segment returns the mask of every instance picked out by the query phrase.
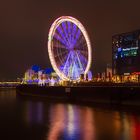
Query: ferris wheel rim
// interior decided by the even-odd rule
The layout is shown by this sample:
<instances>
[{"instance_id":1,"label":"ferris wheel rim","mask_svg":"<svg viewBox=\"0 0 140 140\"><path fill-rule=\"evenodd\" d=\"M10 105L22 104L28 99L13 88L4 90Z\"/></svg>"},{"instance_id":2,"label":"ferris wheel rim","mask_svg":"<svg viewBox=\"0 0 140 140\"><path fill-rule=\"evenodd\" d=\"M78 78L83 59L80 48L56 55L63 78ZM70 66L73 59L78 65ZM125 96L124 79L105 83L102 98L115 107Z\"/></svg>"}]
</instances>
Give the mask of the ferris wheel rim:
<instances>
[{"instance_id":1,"label":"ferris wheel rim","mask_svg":"<svg viewBox=\"0 0 140 140\"><path fill-rule=\"evenodd\" d=\"M91 58L91 50L92 52L91 48L91 44L89 38L89 37L86 30L80 21L75 18L74 18L70 16L62 16L58 18L57 18L53 23L51 26L50 31L49 29L48 44L48 52L50 61L53 68L56 72L62 79L63 80L71 80L70 78L65 75L65 74L61 72L59 68L58 68L55 60L54 55L52 51L52 47L51 43L53 39L54 35L54 34L56 30L59 26L60 24L64 22L68 22L68 21L74 24L79 28L83 35L87 45L88 51L88 56L87 65L85 69L84 74L87 74L90 68L92 56Z\"/></svg>"}]
</instances>

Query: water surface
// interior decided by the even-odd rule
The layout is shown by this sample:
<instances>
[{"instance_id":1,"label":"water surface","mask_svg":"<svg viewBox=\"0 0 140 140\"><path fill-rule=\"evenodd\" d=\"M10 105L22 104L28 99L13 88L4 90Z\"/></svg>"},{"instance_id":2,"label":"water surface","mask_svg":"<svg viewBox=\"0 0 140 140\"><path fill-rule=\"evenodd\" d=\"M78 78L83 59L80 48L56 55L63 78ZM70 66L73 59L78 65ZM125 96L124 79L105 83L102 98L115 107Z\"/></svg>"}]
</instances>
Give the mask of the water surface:
<instances>
[{"instance_id":1,"label":"water surface","mask_svg":"<svg viewBox=\"0 0 140 140\"><path fill-rule=\"evenodd\" d=\"M140 113L137 111L129 111L117 109L112 109L103 107L99 107L84 105L79 105L67 103L58 103L46 100L47 99L29 98L24 99L22 98L16 97L16 93L15 89L0 89L0 139L3 140L140 140Z\"/></svg>"}]
</instances>

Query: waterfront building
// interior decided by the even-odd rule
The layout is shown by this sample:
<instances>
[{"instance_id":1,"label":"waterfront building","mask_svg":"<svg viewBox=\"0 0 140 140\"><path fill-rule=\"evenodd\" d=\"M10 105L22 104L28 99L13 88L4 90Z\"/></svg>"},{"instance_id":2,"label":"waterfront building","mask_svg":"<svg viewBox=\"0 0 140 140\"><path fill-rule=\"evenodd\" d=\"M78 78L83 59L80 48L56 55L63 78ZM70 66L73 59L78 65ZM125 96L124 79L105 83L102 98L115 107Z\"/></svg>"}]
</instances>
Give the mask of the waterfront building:
<instances>
[{"instance_id":1,"label":"waterfront building","mask_svg":"<svg viewBox=\"0 0 140 140\"><path fill-rule=\"evenodd\" d=\"M25 82L26 81L33 80L34 74L35 72L31 69L29 69L25 72L24 77Z\"/></svg>"},{"instance_id":2,"label":"waterfront building","mask_svg":"<svg viewBox=\"0 0 140 140\"><path fill-rule=\"evenodd\" d=\"M111 64L107 64L105 77L106 81L109 81L107 82L111 81L112 77L112 68Z\"/></svg>"},{"instance_id":3,"label":"waterfront building","mask_svg":"<svg viewBox=\"0 0 140 140\"><path fill-rule=\"evenodd\" d=\"M124 81L131 82L137 82L139 81L140 73L140 37L140 30L137 30L132 32L119 34L112 37L112 74L117 77L113 79L120 79L116 81L126 82Z\"/></svg>"},{"instance_id":4,"label":"waterfront building","mask_svg":"<svg viewBox=\"0 0 140 140\"><path fill-rule=\"evenodd\" d=\"M135 72L140 72L140 39L140 30L137 30L132 32L119 34L118 35L114 35L112 38L112 58L113 56L112 61L113 75L126 75L131 74Z\"/></svg>"}]
</instances>

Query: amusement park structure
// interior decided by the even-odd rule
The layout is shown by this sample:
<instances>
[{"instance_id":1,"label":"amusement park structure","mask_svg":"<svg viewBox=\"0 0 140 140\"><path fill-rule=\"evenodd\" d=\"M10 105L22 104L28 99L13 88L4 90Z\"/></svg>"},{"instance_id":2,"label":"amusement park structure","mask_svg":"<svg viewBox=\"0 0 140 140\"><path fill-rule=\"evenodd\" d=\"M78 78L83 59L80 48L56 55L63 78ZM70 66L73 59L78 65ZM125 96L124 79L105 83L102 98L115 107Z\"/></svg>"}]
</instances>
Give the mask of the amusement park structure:
<instances>
[{"instance_id":1,"label":"amusement park structure","mask_svg":"<svg viewBox=\"0 0 140 140\"><path fill-rule=\"evenodd\" d=\"M87 33L83 25L76 19L72 17L68 16L62 16L55 20L50 29L48 39L48 48L49 58L52 66L55 71L62 80L70 80L75 81L79 79L81 74L87 74L90 68L91 62L91 44Z\"/></svg>"}]
</instances>

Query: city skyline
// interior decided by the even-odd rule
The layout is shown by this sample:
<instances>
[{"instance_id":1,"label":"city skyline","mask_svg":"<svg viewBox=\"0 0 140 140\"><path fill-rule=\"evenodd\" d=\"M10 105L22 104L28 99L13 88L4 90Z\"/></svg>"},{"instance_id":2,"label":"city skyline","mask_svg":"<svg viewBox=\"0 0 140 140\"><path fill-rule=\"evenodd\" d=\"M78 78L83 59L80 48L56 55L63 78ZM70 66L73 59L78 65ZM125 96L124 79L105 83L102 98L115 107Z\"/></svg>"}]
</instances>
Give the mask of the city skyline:
<instances>
[{"instance_id":1,"label":"city skyline","mask_svg":"<svg viewBox=\"0 0 140 140\"><path fill-rule=\"evenodd\" d=\"M120 33L132 31L140 28L140 23L139 6L140 2L138 0L110 1L112 0L104 1L93 1L89 0L85 2L79 0L75 1L64 1L62 0L58 2L50 1L45 1L43 0L38 2L30 0L28 1L18 1L16 0L12 1L8 0L6 1L2 1L0 8L0 14L1 18L0 29L1 32L0 37L0 45L1 49L0 54L0 63L1 67L0 72L0 80L5 79L12 79L23 76L24 72L33 65L36 64L43 68L47 67L51 67L48 55L47 46L47 41L48 37L49 29L54 20L60 16L70 15L76 18L83 24L87 31L89 35L91 42L93 54L92 70L95 72L99 71L103 71L107 63L111 63L112 57L112 36Z\"/></svg>"}]
</instances>

